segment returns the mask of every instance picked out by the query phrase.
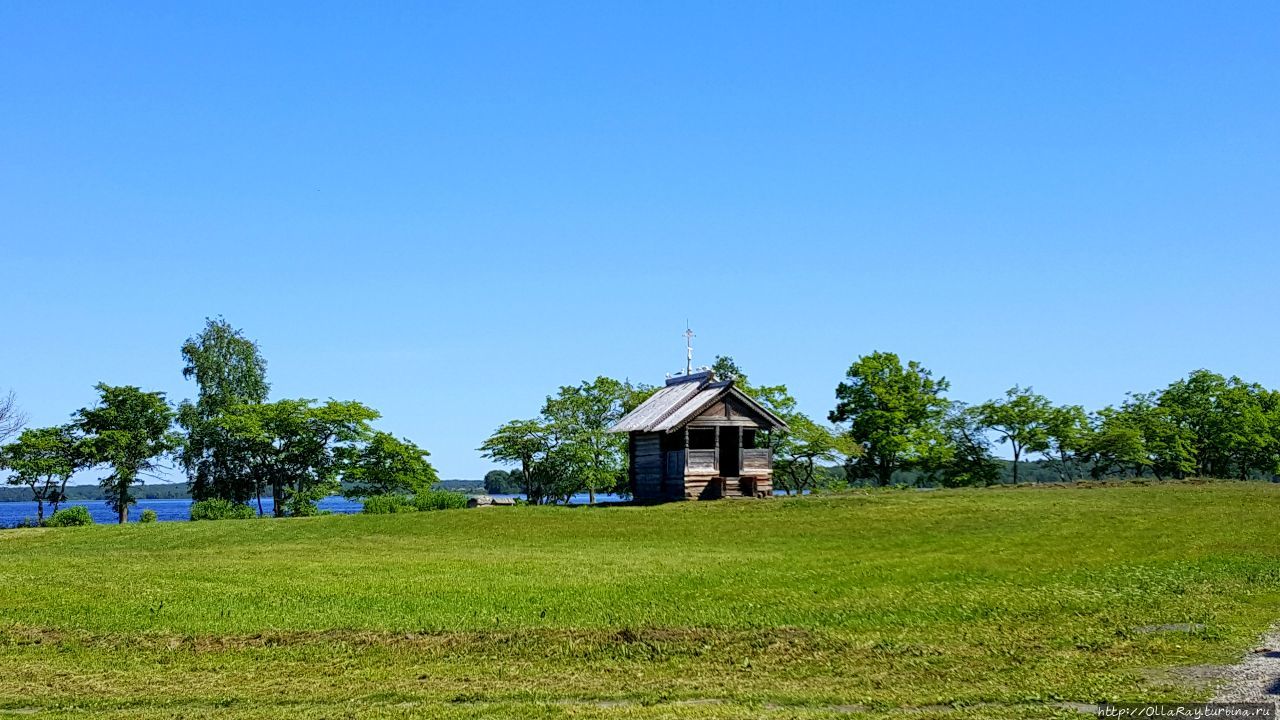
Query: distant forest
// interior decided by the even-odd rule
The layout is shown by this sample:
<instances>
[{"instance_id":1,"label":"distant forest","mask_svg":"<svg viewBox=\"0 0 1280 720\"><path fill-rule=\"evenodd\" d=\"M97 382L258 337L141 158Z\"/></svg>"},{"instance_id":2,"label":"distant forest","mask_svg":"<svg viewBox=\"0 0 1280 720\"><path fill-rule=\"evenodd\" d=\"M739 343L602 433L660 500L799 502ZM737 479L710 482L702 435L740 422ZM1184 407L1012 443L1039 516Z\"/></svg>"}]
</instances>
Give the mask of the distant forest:
<instances>
[{"instance_id":1,"label":"distant forest","mask_svg":"<svg viewBox=\"0 0 1280 720\"><path fill-rule=\"evenodd\" d=\"M190 499L189 487L184 483L162 484L157 484L138 487L134 497L147 500L164 499ZM106 498L103 489L97 485L68 485L65 489L65 502L101 501ZM28 487L0 487L0 501L9 502L33 502L32 492Z\"/></svg>"}]
</instances>

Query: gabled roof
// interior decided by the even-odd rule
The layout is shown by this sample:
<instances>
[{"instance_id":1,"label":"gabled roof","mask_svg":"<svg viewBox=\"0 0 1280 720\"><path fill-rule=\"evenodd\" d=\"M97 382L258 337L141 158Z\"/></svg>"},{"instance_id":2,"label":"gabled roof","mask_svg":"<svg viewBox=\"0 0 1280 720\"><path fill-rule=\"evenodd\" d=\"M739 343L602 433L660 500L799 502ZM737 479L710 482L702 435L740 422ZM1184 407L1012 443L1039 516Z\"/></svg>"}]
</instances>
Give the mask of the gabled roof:
<instances>
[{"instance_id":1,"label":"gabled roof","mask_svg":"<svg viewBox=\"0 0 1280 720\"><path fill-rule=\"evenodd\" d=\"M613 426L610 432L674 432L698 416L716 402L730 395L744 403L763 418L767 427L787 429L786 423L769 410L734 386L733 380L717 381L711 372L702 372L670 379L665 386Z\"/></svg>"},{"instance_id":2,"label":"gabled roof","mask_svg":"<svg viewBox=\"0 0 1280 720\"><path fill-rule=\"evenodd\" d=\"M622 418L610 430L614 432L649 431L673 412L681 407L699 392L702 383L692 382L669 384L659 390L639 406Z\"/></svg>"}]
</instances>

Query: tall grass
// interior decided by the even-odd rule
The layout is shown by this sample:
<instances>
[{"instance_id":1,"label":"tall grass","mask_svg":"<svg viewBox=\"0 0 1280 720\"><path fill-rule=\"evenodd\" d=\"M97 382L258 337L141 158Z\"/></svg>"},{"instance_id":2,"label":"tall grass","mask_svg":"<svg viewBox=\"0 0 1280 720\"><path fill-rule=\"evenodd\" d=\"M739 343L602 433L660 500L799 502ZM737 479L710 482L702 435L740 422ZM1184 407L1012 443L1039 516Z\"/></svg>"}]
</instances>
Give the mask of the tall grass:
<instances>
[{"instance_id":1,"label":"tall grass","mask_svg":"<svg viewBox=\"0 0 1280 720\"><path fill-rule=\"evenodd\" d=\"M368 496L362 500L362 513L375 515L416 512L416 508L411 497L393 494Z\"/></svg>"},{"instance_id":2,"label":"tall grass","mask_svg":"<svg viewBox=\"0 0 1280 720\"><path fill-rule=\"evenodd\" d=\"M430 490L419 494L414 499L414 506L421 511L426 511L467 508L468 497L465 493L443 490Z\"/></svg>"}]
</instances>

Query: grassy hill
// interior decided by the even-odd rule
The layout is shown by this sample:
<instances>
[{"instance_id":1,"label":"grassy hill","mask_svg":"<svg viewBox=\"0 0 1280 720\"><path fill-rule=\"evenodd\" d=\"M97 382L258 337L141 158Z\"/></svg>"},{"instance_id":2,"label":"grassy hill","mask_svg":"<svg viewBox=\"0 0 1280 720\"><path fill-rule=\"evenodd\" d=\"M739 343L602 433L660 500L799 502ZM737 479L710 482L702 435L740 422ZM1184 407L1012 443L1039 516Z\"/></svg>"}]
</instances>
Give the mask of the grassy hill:
<instances>
[{"instance_id":1,"label":"grassy hill","mask_svg":"<svg viewBox=\"0 0 1280 720\"><path fill-rule=\"evenodd\" d=\"M1183 681L1176 667L1231 662L1280 614L1280 545L1274 533L1280 486L1256 482L1115 487L876 492L837 497L597 508L504 508L412 514L0 531L0 710L40 710L38 717L483 717L664 718L892 716L909 707L917 718L1071 716L1055 702L1192 698L1207 692Z\"/></svg>"}]
</instances>

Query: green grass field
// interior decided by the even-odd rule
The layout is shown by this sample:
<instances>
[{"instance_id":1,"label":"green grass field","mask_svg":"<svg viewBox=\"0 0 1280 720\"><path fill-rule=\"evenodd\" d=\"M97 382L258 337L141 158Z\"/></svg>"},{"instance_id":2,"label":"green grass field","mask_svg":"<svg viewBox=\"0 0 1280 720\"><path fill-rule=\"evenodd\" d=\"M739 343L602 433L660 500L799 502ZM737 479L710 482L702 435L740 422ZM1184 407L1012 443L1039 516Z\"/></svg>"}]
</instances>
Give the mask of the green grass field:
<instances>
[{"instance_id":1,"label":"green grass field","mask_svg":"<svg viewBox=\"0 0 1280 720\"><path fill-rule=\"evenodd\" d=\"M504 508L397 515L0 531L0 711L38 716L297 718L505 717L590 718L869 717L1071 717L1056 703L1205 697L1208 689L1181 681L1177 667L1234 662L1280 614L1280 544L1275 535L1280 485L1219 484L871 493L836 497L600 508ZM1139 632L1139 627L1191 623L1191 631Z\"/></svg>"}]
</instances>

